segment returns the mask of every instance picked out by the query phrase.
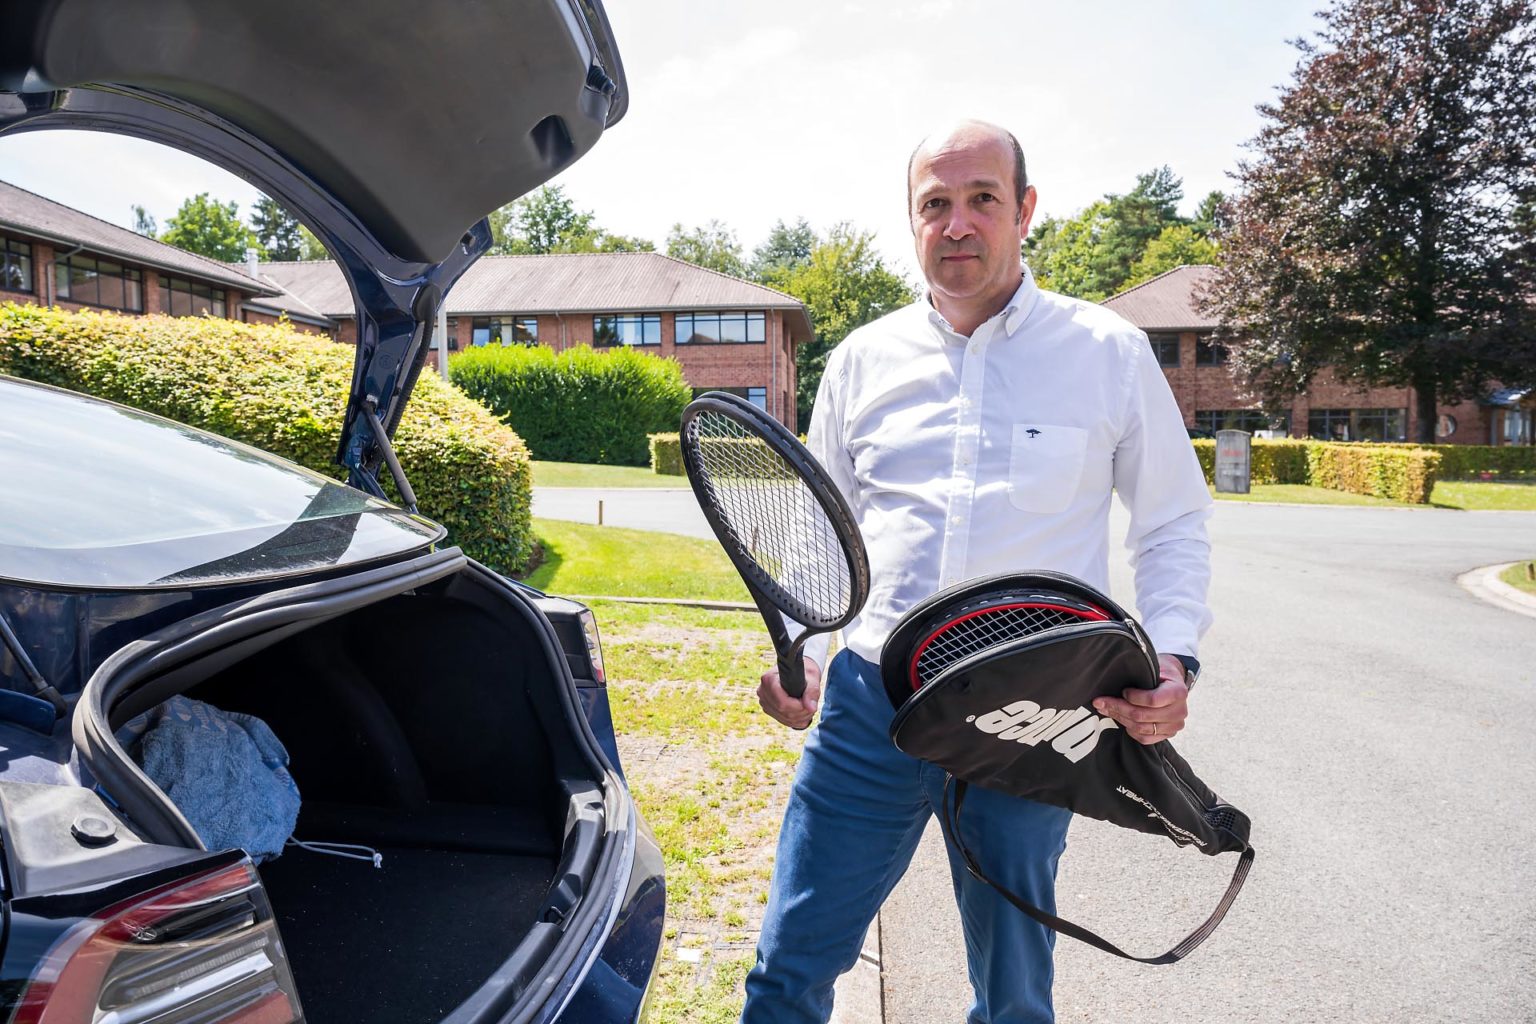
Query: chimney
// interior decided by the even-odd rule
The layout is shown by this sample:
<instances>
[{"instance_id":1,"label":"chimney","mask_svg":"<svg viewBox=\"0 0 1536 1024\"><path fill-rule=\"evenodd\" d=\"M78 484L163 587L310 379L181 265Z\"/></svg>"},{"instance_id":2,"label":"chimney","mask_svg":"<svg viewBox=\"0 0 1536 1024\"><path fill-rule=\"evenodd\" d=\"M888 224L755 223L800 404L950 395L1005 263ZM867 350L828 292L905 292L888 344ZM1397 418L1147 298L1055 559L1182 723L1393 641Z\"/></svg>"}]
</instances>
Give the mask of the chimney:
<instances>
[{"instance_id":1,"label":"chimney","mask_svg":"<svg viewBox=\"0 0 1536 1024\"><path fill-rule=\"evenodd\" d=\"M252 279L258 279L258 262L259 252L257 248L253 247L247 247L245 251L245 266L246 272Z\"/></svg>"}]
</instances>

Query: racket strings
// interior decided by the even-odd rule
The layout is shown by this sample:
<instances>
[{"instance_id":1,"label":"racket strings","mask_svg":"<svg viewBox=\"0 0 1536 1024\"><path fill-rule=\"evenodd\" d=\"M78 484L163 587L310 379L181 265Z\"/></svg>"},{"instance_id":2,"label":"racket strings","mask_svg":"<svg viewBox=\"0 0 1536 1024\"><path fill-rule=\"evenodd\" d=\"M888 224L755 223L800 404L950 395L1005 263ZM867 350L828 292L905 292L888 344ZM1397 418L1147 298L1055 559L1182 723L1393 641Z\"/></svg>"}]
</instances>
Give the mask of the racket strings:
<instances>
[{"instance_id":1,"label":"racket strings","mask_svg":"<svg viewBox=\"0 0 1536 1024\"><path fill-rule=\"evenodd\" d=\"M1001 606L965 616L938 629L920 648L911 668L911 683L915 689L939 675L950 666L972 655L995 645L1020 639L1056 627L1106 618L1103 613L1083 612L1032 604Z\"/></svg>"},{"instance_id":2,"label":"racket strings","mask_svg":"<svg viewBox=\"0 0 1536 1024\"><path fill-rule=\"evenodd\" d=\"M829 517L798 471L778 452L730 417L704 411L690 423L703 481L714 499L714 505L733 538L764 575L807 611L813 621L832 622L845 615L852 599L853 583L843 546Z\"/></svg>"}]
</instances>

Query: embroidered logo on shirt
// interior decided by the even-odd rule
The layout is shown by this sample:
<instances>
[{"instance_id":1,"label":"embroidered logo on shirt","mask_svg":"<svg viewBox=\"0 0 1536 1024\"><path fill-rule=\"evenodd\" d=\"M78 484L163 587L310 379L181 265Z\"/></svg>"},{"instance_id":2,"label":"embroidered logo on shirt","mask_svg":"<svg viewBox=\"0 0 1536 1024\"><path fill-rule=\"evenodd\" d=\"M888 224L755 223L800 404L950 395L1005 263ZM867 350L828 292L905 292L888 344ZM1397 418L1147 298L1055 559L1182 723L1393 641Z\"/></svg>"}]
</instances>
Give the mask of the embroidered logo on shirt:
<instances>
[{"instance_id":1,"label":"embroidered logo on shirt","mask_svg":"<svg viewBox=\"0 0 1536 1024\"><path fill-rule=\"evenodd\" d=\"M1032 439L1041 433L1042 431L1036 428L1028 428L1026 432L1027 432L1028 436Z\"/></svg>"},{"instance_id":2,"label":"embroidered logo on shirt","mask_svg":"<svg viewBox=\"0 0 1536 1024\"><path fill-rule=\"evenodd\" d=\"M1095 715L1084 707L1062 710L1042 708L1035 701L1021 700L980 716L971 716L966 719L980 730L1003 740L1033 746L1045 740L1052 740L1050 747L1074 763L1079 762L1094 750L1103 731L1120 727L1113 719Z\"/></svg>"}]
</instances>

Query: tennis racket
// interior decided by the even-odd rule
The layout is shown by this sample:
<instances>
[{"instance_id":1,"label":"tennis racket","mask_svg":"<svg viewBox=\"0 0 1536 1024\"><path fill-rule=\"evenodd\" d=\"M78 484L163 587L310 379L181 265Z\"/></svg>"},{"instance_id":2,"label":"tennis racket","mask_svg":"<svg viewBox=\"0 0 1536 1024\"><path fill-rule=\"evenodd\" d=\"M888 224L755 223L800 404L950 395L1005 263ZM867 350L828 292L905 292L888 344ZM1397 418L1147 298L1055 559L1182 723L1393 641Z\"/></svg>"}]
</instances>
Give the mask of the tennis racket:
<instances>
[{"instance_id":1,"label":"tennis racket","mask_svg":"<svg viewBox=\"0 0 1536 1024\"><path fill-rule=\"evenodd\" d=\"M680 432L683 465L704 515L746 585L765 622L777 654L780 683L789 695L800 698L806 688L802 650L809 636L842 628L861 610L870 586L867 553L849 507L828 474L788 429L746 400L727 393L709 392L686 406ZM786 616L805 628L791 641Z\"/></svg>"}]
</instances>

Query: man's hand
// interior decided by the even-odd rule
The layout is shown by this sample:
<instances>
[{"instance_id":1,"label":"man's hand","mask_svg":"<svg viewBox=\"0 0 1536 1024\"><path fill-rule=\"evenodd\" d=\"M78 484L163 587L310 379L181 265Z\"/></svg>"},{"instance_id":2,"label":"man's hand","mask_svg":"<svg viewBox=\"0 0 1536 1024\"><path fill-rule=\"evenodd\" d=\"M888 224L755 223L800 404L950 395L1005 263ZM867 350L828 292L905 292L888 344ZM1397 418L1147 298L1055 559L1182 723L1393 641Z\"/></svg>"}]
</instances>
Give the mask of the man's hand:
<instances>
[{"instance_id":1,"label":"man's hand","mask_svg":"<svg viewBox=\"0 0 1536 1024\"><path fill-rule=\"evenodd\" d=\"M1146 745L1169 739L1183 728L1187 715L1187 691L1185 666L1173 655L1159 655L1159 686L1150 690L1133 687L1123 691L1123 699L1104 697L1094 700L1094 707L1120 724L1133 739Z\"/></svg>"},{"instance_id":2,"label":"man's hand","mask_svg":"<svg viewBox=\"0 0 1536 1024\"><path fill-rule=\"evenodd\" d=\"M821 670L815 662L808 658L804 660L806 688L800 698L791 697L780 684L777 664L762 675L757 694L762 709L771 717L781 723L797 730L808 728L816 712L821 692Z\"/></svg>"}]
</instances>

